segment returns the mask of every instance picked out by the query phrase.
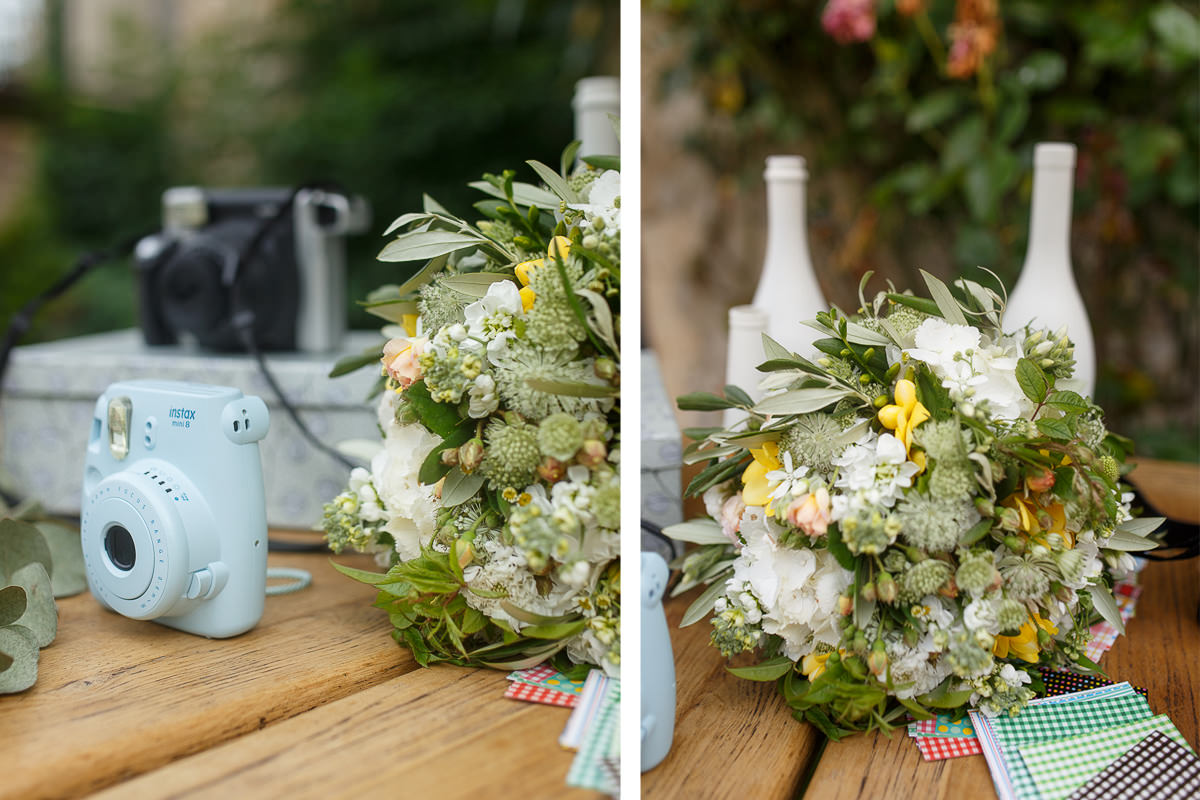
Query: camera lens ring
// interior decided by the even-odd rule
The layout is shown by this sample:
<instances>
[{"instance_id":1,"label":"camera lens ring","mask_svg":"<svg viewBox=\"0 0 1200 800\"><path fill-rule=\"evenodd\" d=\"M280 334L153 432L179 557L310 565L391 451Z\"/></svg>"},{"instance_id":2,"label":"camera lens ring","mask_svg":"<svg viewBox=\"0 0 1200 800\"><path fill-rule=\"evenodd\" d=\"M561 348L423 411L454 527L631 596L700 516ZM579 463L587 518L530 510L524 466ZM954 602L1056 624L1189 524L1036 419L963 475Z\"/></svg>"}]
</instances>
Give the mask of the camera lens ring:
<instances>
[{"instance_id":1,"label":"camera lens ring","mask_svg":"<svg viewBox=\"0 0 1200 800\"><path fill-rule=\"evenodd\" d=\"M184 520L168 495L142 475L149 462L136 462L126 470L107 476L84 498L81 529L84 564L91 590L101 602L124 616L136 619L153 619L167 614L183 593L189 573L189 548ZM119 557L115 561L104 545L115 526L125 528L134 543L134 560L128 571L121 568L128 561Z\"/></svg>"},{"instance_id":2,"label":"camera lens ring","mask_svg":"<svg viewBox=\"0 0 1200 800\"><path fill-rule=\"evenodd\" d=\"M103 540L105 553L112 564L118 571L129 572L135 566L137 551L133 538L128 529L118 523L107 526Z\"/></svg>"}]
</instances>

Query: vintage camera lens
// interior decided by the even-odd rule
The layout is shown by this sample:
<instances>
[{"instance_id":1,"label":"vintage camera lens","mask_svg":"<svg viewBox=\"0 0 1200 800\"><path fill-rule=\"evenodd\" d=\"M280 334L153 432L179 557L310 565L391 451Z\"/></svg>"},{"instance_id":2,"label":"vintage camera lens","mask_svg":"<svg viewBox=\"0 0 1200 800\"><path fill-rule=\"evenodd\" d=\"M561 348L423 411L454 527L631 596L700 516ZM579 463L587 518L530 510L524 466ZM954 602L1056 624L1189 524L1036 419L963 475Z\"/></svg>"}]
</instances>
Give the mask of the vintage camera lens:
<instances>
[{"instance_id":1,"label":"vintage camera lens","mask_svg":"<svg viewBox=\"0 0 1200 800\"><path fill-rule=\"evenodd\" d=\"M104 545L105 551L113 565L119 570L128 571L133 568L136 558L136 552L132 536L126 528L120 525L114 525L105 533Z\"/></svg>"}]
</instances>

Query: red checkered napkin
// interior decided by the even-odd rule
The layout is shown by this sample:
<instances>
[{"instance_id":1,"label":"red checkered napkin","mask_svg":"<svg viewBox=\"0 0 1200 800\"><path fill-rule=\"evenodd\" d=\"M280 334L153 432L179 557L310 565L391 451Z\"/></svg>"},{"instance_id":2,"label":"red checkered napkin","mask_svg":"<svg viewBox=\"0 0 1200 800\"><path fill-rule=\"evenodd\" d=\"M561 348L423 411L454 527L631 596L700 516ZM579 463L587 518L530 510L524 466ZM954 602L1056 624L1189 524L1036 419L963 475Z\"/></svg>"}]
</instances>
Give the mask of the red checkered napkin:
<instances>
[{"instance_id":1,"label":"red checkered napkin","mask_svg":"<svg viewBox=\"0 0 1200 800\"><path fill-rule=\"evenodd\" d=\"M929 761L981 754L982 750L978 738L972 737L914 737L913 741L915 741L921 751L924 760Z\"/></svg>"},{"instance_id":2,"label":"red checkered napkin","mask_svg":"<svg viewBox=\"0 0 1200 800\"><path fill-rule=\"evenodd\" d=\"M555 706L573 708L578 700L576 695L518 681L512 681L505 692L505 697L513 699L540 703Z\"/></svg>"}]
</instances>

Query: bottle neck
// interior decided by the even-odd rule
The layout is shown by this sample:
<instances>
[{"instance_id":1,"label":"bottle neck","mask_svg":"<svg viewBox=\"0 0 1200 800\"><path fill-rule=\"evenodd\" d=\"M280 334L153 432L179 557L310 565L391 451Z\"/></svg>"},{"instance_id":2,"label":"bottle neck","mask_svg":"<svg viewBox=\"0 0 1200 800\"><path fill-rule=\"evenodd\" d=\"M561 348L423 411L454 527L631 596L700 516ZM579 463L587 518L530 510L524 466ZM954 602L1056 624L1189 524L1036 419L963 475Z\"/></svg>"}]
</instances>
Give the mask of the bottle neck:
<instances>
[{"instance_id":1,"label":"bottle neck","mask_svg":"<svg viewBox=\"0 0 1200 800\"><path fill-rule=\"evenodd\" d=\"M799 257L808 260L805 203L805 181L799 178L775 179L767 180L767 238L765 268L771 269L773 263L783 258L789 259Z\"/></svg>"},{"instance_id":2,"label":"bottle neck","mask_svg":"<svg viewBox=\"0 0 1200 800\"><path fill-rule=\"evenodd\" d=\"M1070 264L1070 231L1072 215L1073 170L1058 168L1040 168L1035 170L1026 265L1033 262Z\"/></svg>"}]
</instances>

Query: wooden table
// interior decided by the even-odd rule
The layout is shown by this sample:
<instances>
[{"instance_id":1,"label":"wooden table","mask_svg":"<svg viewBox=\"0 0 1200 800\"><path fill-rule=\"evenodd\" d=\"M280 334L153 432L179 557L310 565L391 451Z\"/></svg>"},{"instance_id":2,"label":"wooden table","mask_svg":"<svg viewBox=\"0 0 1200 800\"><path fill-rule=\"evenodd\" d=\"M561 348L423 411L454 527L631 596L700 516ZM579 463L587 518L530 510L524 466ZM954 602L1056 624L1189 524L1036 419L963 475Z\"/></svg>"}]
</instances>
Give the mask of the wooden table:
<instances>
[{"instance_id":1,"label":"wooden table","mask_svg":"<svg viewBox=\"0 0 1200 800\"><path fill-rule=\"evenodd\" d=\"M677 623L697 591L671 601L667 609L678 673L678 702L674 748L662 764L642 777L643 796L650 800L669 798L795 798L807 783L807 798L945 798L962 796L963 789L994 796L990 774L982 755L925 763L905 732L854 736L826 746L824 737L808 724L795 721L773 685L739 680L725 671L722 656L708 642L710 627L705 621L680 630ZM1200 560L1148 564L1142 574L1143 592L1126 632L1101 662L1111 678L1147 688L1154 713L1167 713L1193 748L1200 745L1200 623L1196 622L1200 593ZM1200 519L1200 467L1143 460L1132 478L1155 505L1173 517L1193 522Z\"/></svg>"},{"instance_id":2,"label":"wooden table","mask_svg":"<svg viewBox=\"0 0 1200 800\"><path fill-rule=\"evenodd\" d=\"M130 620L102 610L88 593L60 600L57 640L41 653L37 685L24 693L0 697L0 798L68 797L104 790L103 797L531 797L597 798L602 795L567 788L564 780L573 756L556 743L570 710L505 699L503 672L442 666L422 670L391 638L387 617L372 605L374 590L342 576L329 566L327 554L270 554L269 565L304 568L313 574L313 586L298 593L267 598L265 616L253 631L230 640L207 640L151 623ZM374 568L365 556L338 556L338 561L362 568Z\"/></svg>"}]
</instances>

